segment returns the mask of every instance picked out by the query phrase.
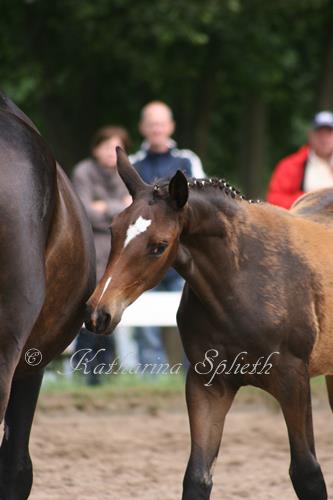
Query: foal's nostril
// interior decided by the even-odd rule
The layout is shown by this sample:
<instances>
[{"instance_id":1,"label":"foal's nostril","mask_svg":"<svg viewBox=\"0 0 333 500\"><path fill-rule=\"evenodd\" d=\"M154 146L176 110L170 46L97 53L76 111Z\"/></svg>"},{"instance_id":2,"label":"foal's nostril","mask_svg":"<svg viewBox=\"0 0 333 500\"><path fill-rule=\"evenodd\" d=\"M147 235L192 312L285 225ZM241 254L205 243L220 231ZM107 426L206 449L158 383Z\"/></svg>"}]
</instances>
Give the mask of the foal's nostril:
<instances>
[{"instance_id":1,"label":"foal's nostril","mask_svg":"<svg viewBox=\"0 0 333 500\"><path fill-rule=\"evenodd\" d=\"M98 334L103 334L109 325L111 321L111 316L106 310L102 309L95 309L88 305L87 304L85 315L85 326L88 331Z\"/></svg>"},{"instance_id":2,"label":"foal's nostril","mask_svg":"<svg viewBox=\"0 0 333 500\"><path fill-rule=\"evenodd\" d=\"M97 312L95 332L98 333L104 333L111 321L111 315L103 309L102 309Z\"/></svg>"},{"instance_id":3,"label":"foal's nostril","mask_svg":"<svg viewBox=\"0 0 333 500\"><path fill-rule=\"evenodd\" d=\"M85 314L84 321L86 329L92 332L94 332L94 325L92 319L93 309L91 306L87 305L86 304L86 309Z\"/></svg>"}]
</instances>

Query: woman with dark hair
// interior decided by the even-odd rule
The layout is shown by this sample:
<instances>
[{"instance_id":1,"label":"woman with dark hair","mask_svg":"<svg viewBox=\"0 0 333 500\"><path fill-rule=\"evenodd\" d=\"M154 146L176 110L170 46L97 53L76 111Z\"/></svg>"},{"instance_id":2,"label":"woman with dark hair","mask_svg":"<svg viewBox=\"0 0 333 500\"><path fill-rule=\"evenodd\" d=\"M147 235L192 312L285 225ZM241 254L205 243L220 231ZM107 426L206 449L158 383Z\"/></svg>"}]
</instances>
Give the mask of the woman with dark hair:
<instances>
[{"instance_id":1,"label":"woman with dark hair","mask_svg":"<svg viewBox=\"0 0 333 500\"><path fill-rule=\"evenodd\" d=\"M101 278L106 265L110 249L110 233L109 228L112 218L126 207L131 200L125 187L116 169L116 145L126 150L129 145L129 135L124 128L116 126L104 126L94 134L91 145L91 157L83 160L74 167L72 179L75 189L83 204L93 227L96 250L97 264L97 281Z\"/></svg>"},{"instance_id":2,"label":"woman with dark hair","mask_svg":"<svg viewBox=\"0 0 333 500\"><path fill-rule=\"evenodd\" d=\"M74 187L84 206L92 225L96 250L97 281L101 278L104 272L110 251L111 239L109 227L113 217L131 203L131 198L116 169L116 145L126 150L129 146L130 140L127 132L124 128L117 126L105 126L96 131L91 141L91 156L78 163L74 168L72 178ZM78 338L76 349L90 349L88 359L92 360L89 364L88 384L94 385L100 383L100 377L92 372L97 364L110 362L114 354L114 342L112 338L99 336L89 333L86 329L82 329ZM106 350L97 352L102 349Z\"/></svg>"}]
</instances>

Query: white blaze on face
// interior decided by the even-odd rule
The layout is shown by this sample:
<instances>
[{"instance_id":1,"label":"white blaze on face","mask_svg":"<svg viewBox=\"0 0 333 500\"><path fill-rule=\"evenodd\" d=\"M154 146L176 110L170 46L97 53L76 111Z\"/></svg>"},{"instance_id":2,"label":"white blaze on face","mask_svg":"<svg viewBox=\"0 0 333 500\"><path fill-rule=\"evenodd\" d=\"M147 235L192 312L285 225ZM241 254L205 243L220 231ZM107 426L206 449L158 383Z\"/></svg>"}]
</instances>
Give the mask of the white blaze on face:
<instances>
[{"instance_id":1,"label":"white blaze on face","mask_svg":"<svg viewBox=\"0 0 333 500\"><path fill-rule=\"evenodd\" d=\"M112 279L112 277L109 277L106 281L104 287L97 304L98 305L107 289Z\"/></svg>"},{"instance_id":2,"label":"white blaze on face","mask_svg":"<svg viewBox=\"0 0 333 500\"><path fill-rule=\"evenodd\" d=\"M145 219L141 216L139 216L135 223L131 224L128 228L124 245L124 248L137 236L146 231L146 230L150 225L152 221L147 219Z\"/></svg>"}]
</instances>

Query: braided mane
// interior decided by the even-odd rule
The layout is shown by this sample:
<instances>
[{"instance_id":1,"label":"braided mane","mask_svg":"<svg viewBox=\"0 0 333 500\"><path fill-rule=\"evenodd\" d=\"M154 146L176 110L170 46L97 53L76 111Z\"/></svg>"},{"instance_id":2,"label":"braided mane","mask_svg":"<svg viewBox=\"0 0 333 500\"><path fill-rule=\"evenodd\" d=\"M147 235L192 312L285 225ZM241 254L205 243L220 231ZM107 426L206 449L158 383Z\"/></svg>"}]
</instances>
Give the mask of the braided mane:
<instances>
[{"instance_id":1,"label":"braided mane","mask_svg":"<svg viewBox=\"0 0 333 500\"><path fill-rule=\"evenodd\" d=\"M242 195L240 191L235 188L224 179L222 179L215 177L210 178L188 178L188 188L193 189L203 190L208 187L218 188L225 194L230 197L234 199L243 200L249 203L261 203L261 200L257 199L257 200L248 199ZM160 190L168 186L169 180L164 179L156 182L154 186L154 193L158 194Z\"/></svg>"}]
</instances>

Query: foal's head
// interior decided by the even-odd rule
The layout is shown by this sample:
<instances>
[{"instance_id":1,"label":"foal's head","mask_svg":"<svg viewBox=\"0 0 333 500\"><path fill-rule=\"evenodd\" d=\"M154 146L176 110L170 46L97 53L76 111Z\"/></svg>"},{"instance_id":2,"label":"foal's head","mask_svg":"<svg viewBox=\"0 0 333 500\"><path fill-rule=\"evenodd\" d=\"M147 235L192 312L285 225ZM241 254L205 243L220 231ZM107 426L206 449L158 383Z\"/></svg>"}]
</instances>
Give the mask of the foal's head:
<instances>
[{"instance_id":1,"label":"foal's head","mask_svg":"<svg viewBox=\"0 0 333 500\"><path fill-rule=\"evenodd\" d=\"M111 231L112 247L107 267L103 276L88 302L88 315L86 323L87 328L97 333L107 334L112 332L120 320L124 309L146 290L153 287L158 283L175 260L179 244L179 239L184 222L185 214L185 207L188 197L188 184L186 178L179 170L171 180L159 186L154 186L144 183L122 150L117 148L117 163L118 171L133 199L132 204L112 220Z\"/></svg>"}]
</instances>

